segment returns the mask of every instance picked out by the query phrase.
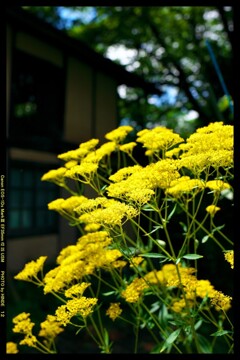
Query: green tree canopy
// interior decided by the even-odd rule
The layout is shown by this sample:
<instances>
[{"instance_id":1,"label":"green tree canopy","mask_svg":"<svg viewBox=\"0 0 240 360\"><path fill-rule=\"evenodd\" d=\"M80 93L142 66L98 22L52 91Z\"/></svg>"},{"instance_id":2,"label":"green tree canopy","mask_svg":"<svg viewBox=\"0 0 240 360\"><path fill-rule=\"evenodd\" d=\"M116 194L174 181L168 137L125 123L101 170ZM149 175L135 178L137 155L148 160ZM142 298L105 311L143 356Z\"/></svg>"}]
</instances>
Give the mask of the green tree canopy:
<instances>
[{"instance_id":1,"label":"green tree canopy","mask_svg":"<svg viewBox=\"0 0 240 360\"><path fill-rule=\"evenodd\" d=\"M119 99L119 105L120 119L124 119L141 127L156 124L168 125L183 134L193 131L196 127L205 125L212 121L223 121L229 124L233 119L230 99L224 91L206 43L206 39L211 47L219 68L228 93L231 97L233 93L232 51L233 41L233 19L231 7L176 6L139 6L135 7L127 6L99 6L94 7L24 7L66 32L71 36L80 39L105 56L116 53L114 60L159 87L163 92L162 97L147 96L141 89L121 88ZM118 59L117 54L120 49L130 52L131 56ZM195 119L191 121L184 121L191 110L195 115Z\"/></svg>"}]
</instances>

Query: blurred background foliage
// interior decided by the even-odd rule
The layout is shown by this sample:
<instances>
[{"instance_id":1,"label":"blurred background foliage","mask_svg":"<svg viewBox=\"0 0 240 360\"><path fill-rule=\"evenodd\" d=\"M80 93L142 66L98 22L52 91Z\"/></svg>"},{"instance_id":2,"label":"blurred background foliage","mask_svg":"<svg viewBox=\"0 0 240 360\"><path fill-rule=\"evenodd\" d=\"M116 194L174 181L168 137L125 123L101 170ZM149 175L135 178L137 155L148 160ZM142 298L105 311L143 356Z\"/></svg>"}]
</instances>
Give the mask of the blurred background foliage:
<instances>
[{"instance_id":1,"label":"blurred background foliage","mask_svg":"<svg viewBox=\"0 0 240 360\"><path fill-rule=\"evenodd\" d=\"M127 88L123 85L119 87L118 107L120 124L132 124L136 129L161 125L172 128L186 137L198 127L204 126L213 121L222 121L227 124L233 122L233 67L233 9L229 6L204 7L200 6L139 6L135 7L127 6L60 7L56 6L24 6L23 8L50 23L55 27L65 32L70 36L85 42L96 51L125 67L128 71L132 71L152 83L162 91L162 96L148 96L140 89ZM218 66L217 72L205 41L208 41ZM223 88L218 76L223 77L227 93Z\"/></svg>"}]
</instances>

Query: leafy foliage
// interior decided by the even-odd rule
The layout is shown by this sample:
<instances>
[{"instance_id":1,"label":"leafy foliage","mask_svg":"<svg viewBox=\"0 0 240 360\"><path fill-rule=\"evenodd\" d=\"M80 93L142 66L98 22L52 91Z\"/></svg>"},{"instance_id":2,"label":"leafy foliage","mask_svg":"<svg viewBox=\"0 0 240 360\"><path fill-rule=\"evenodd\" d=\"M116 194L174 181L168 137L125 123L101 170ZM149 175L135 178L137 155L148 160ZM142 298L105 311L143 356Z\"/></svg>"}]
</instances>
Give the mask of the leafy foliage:
<instances>
[{"instance_id":1,"label":"leafy foliage","mask_svg":"<svg viewBox=\"0 0 240 360\"><path fill-rule=\"evenodd\" d=\"M94 7L68 7L68 17L62 18L63 7L24 7L67 32L70 36L80 39L105 56L109 56L109 51L116 54L114 61L125 66L127 70L132 71L157 85L163 92L162 96L155 101L152 97L145 95L142 89L125 88L126 94L119 99L119 109L120 119L124 119L136 126L145 127L150 127L154 124L159 124L170 127L187 136L199 126L204 126L214 119L228 123L232 122L232 115L228 105L218 107L218 101L225 95L222 88L210 57L205 41L207 38L210 42L230 94L233 93L232 53L233 21L231 7L171 6L148 7L108 6ZM129 59L117 57L119 47L132 52ZM195 110L198 119L190 121L184 120L186 115L191 110ZM169 90L174 91L174 99L168 95Z\"/></svg>"}]
</instances>

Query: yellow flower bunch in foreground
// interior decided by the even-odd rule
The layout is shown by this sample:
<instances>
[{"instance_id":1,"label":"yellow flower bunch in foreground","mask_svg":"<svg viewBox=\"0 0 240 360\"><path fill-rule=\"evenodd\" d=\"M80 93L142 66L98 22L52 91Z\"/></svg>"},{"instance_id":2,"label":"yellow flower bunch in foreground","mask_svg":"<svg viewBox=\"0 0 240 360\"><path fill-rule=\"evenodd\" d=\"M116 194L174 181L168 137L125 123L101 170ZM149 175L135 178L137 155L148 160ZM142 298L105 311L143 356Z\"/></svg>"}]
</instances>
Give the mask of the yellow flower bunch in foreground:
<instances>
[{"instance_id":1,"label":"yellow flower bunch in foreground","mask_svg":"<svg viewBox=\"0 0 240 360\"><path fill-rule=\"evenodd\" d=\"M50 181L63 188L69 193L69 197L55 199L48 204L49 211L55 211L79 231L75 241L61 250L48 271L43 270L48 257L44 255L30 262L15 276L16 280L31 282L42 288L43 295L55 296L59 304L40 322L39 332L26 309L13 318L13 332L22 336L18 343L12 337L7 343L7 353L21 353L21 345L26 345L45 354L56 353L63 332L71 328L76 330L76 340L79 332L88 334L101 353L115 353L115 347L112 329L129 329L133 342L125 340L132 346L132 353L144 353L141 339L145 336L151 339L150 353L167 353L190 354L219 353L218 346L223 353L233 353L233 341L231 272L234 254L230 228L227 222L230 214L225 212L225 205L229 206L233 199L233 127L217 121L199 129L185 140L172 130L162 127L141 130L134 135L134 129L130 126L121 126L105 134L106 142L101 144L97 138L81 143L78 148L58 155L63 164L57 169L51 170L42 176L42 181ZM224 291L209 270L217 266L218 277L224 276L221 265L216 262L222 261L229 271L228 278ZM137 155L142 146L144 158Z\"/></svg>"}]
</instances>

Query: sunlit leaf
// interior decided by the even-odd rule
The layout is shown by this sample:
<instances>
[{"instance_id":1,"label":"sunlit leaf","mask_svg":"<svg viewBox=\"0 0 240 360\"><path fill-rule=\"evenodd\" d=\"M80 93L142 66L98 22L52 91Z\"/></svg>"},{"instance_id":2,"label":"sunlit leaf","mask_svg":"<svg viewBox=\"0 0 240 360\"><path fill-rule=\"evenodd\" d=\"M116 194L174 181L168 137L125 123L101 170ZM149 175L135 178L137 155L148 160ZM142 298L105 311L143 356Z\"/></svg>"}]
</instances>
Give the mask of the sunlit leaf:
<instances>
[{"instance_id":1,"label":"sunlit leaf","mask_svg":"<svg viewBox=\"0 0 240 360\"><path fill-rule=\"evenodd\" d=\"M183 256L183 258L191 260L200 259L198 258L203 258L203 256L202 255L194 254L187 254Z\"/></svg>"}]
</instances>

